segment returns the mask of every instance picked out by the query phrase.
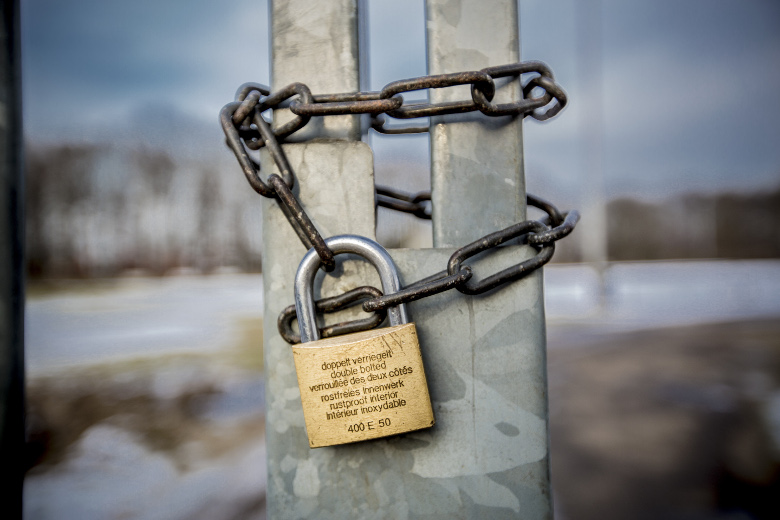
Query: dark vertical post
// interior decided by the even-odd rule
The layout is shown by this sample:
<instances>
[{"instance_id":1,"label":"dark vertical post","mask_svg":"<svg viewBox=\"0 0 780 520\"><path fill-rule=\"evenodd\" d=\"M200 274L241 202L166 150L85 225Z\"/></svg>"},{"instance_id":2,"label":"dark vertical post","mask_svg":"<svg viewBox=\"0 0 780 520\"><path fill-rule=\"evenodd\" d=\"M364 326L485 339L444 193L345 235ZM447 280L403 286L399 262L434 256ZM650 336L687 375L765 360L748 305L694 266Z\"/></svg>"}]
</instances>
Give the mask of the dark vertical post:
<instances>
[{"instance_id":1,"label":"dark vertical post","mask_svg":"<svg viewBox=\"0 0 780 520\"><path fill-rule=\"evenodd\" d=\"M19 0L3 1L0 40L0 177L3 186L0 192L0 476L2 480L0 502L4 518L22 518L22 491L24 472L24 388L23 331L24 287L23 264L23 186L21 162L21 133L19 41Z\"/></svg>"}]
</instances>

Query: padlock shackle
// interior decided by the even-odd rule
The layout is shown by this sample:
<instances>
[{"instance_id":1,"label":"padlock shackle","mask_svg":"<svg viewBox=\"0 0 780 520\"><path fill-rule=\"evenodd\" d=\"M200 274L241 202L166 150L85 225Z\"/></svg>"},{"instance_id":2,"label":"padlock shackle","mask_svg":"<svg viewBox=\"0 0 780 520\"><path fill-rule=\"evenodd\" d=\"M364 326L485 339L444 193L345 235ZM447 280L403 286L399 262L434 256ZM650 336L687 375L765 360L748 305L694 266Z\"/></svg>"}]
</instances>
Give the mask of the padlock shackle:
<instances>
[{"instance_id":1,"label":"padlock shackle","mask_svg":"<svg viewBox=\"0 0 780 520\"><path fill-rule=\"evenodd\" d=\"M325 239L325 244L336 254L349 253L359 255L374 265L379 275L384 295L400 291L400 283L393 260L384 248L376 242L370 239L355 235L339 235ZM319 331L316 324L316 314L313 293L314 280L320 264L320 259L315 250L311 248L303 258L300 264L294 280L294 289L295 303L302 344L320 339ZM388 317L391 326L409 323L405 303L388 308Z\"/></svg>"}]
</instances>

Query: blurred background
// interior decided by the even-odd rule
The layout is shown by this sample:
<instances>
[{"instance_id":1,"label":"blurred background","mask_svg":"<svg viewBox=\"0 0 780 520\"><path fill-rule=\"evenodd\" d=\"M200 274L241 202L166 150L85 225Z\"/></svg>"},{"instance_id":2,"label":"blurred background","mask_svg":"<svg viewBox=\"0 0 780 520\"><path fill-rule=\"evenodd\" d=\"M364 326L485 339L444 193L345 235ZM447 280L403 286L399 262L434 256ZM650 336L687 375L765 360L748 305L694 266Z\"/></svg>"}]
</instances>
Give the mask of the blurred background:
<instances>
[{"instance_id":1,"label":"blurred background","mask_svg":"<svg viewBox=\"0 0 780 520\"><path fill-rule=\"evenodd\" d=\"M522 59L546 61L569 94L570 105L553 121L523 125L527 190L584 216L575 233L561 243L545 271L554 499L557 518L780 518L780 478L780 145L780 4L774 1L684 0L532 0L519 2ZM270 84L268 6L265 0L219 2L83 0L21 0L28 279L26 318L29 462L24 501L28 518L261 518L264 514L265 465L262 362L262 252L260 203L225 144L217 115L244 81ZM426 74L424 3L420 0L370 0L368 21L369 87L378 90L390 81ZM371 135L377 181L413 192L430 188L428 137ZM431 247L430 225L379 209L377 236L388 247Z\"/></svg>"}]
</instances>

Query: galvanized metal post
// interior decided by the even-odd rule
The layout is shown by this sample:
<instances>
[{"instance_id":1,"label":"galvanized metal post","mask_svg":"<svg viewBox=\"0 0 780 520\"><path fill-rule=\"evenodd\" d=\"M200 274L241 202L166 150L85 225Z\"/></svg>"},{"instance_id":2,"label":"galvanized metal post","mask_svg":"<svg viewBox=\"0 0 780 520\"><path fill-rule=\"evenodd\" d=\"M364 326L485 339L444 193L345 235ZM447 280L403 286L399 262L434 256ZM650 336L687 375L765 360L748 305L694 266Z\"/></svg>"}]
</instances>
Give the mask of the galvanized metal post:
<instances>
[{"instance_id":1,"label":"galvanized metal post","mask_svg":"<svg viewBox=\"0 0 780 520\"><path fill-rule=\"evenodd\" d=\"M10 1L3 4L0 26L0 180L2 184L0 191L0 288L0 474L2 481L0 496L4 516L8 518L22 518L22 489L24 474L24 412L23 308L24 304L23 246L23 187L21 161L21 128L19 54L19 1Z\"/></svg>"},{"instance_id":2,"label":"galvanized metal post","mask_svg":"<svg viewBox=\"0 0 780 520\"><path fill-rule=\"evenodd\" d=\"M453 291L413 303L408 307L417 326L436 419L434 428L387 439L314 450L308 448L298 387L290 347L281 340L273 325L281 309L292 302L294 270L305 251L273 201L264 201L265 347L269 489L268 508L270 518L410 518L453 519L476 518L549 518L552 514L550 501L544 335L541 272L485 297L467 297ZM525 213L520 121L504 117L494 122L465 118L433 132L434 250L391 250L404 284L441 270L456 246L522 219ZM284 146L297 177L296 191L305 208L324 236L348 232L373 237L374 229L372 155L364 143L346 140L359 137L357 119L347 116L313 129L314 135L341 138ZM295 0L273 3L273 88L295 81L306 82L315 93L357 90L356 3L342 0L313 3ZM432 73L472 69L518 61L516 4L506 0L428 1L429 60ZM361 262L347 261L339 272L323 277L322 293L328 295L367 283L378 285L376 275ZM476 263L477 273L488 273L531 255L525 247L510 246ZM502 96L518 98L519 90L502 89ZM434 100L457 93L433 93ZM265 159L262 167L273 171L272 161Z\"/></svg>"},{"instance_id":3,"label":"galvanized metal post","mask_svg":"<svg viewBox=\"0 0 780 520\"><path fill-rule=\"evenodd\" d=\"M311 450L308 444L291 348L278 334L275 324L281 310L293 302L293 278L298 265L306 251L274 201L266 199L263 204L264 282L264 348L266 387L268 475L267 504L269 518L355 518L359 516L381 518L380 504L370 497L371 482L365 480L366 470L362 468L365 450L362 446ZM296 175L295 194L323 236L351 233L374 238L375 228L373 160L369 146L360 141L360 120L356 115L313 119L297 136L302 139L321 138L316 142L283 145L284 150ZM305 82L315 93L357 91L359 87L358 24L357 0L287 0L271 2L272 46L272 88L277 89L295 81ZM366 283L378 286L378 276L363 262L348 260L322 281L320 295L340 293ZM262 155L263 171L275 171L275 166L267 155ZM278 124L290 115L276 111L274 124ZM379 465L371 473L382 471Z\"/></svg>"},{"instance_id":4,"label":"galvanized metal post","mask_svg":"<svg viewBox=\"0 0 780 520\"><path fill-rule=\"evenodd\" d=\"M436 518L551 518L545 330L542 274L539 270L523 280L478 298L450 293L412 303L411 311L418 326L438 427L417 437L427 443L413 453L413 473L424 477L430 495L438 497L434 505L421 499L416 508L432 507ZM433 120L431 136L434 250L392 251L405 283L436 271L437 266L445 265L454 248L526 218L522 146L522 121L518 118L475 118L467 116L456 122L450 117L445 125ZM517 4L514 0L426 0L429 74L443 73L511 63L519 60L519 38ZM530 248L515 245L474 264L478 278L531 256ZM433 102L462 99L468 92L448 89L430 92ZM515 82L497 92L497 99L516 100L522 95ZM436 493L437 486L446 487L447 493Z\"/></svg>"},{"instance_id":5,"label":"galvanized metal post","mask_svg":"<svg viewBox=\"0 0 780 520\"><path fill-rule=\"evenodd\" d=\"M434 247L460 246L525 218L525 191L522 149L522 118L489 118L467 115L458 123L452 123L454 118L448 117L448 125L432 121L431 143ZM427 5L428 65L431 74L465 70L478 70L488 66L519 62L519 40L517 2L512 0L428 0ZM431 99L435 102L452 101L469 98L469 86L431 91ZM517 82L513 81L497 92L497 99L520 99L521 93Z\"/></svg>"}]
</instances>

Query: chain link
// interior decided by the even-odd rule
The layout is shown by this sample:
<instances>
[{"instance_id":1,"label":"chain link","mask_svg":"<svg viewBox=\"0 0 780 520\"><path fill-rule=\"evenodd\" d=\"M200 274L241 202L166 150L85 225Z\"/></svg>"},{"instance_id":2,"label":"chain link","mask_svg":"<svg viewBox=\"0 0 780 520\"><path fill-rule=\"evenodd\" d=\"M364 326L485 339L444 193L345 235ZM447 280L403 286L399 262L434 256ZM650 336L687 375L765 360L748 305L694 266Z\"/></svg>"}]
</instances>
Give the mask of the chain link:
<instances>
[{"instance_id":1,"label":"chain link","mask_svg":"<svg viewBox=\"0 0 780 520\"><path fill-rule=\"evenodd\" d=\"M478 295L524 277L549 262L553 255L556 241L570 234L581 217L576 210L562 213L552 204L538 197L528 194L527 205L543 210L547 214L542 220L527 220L481 238L455 251L448 261L447 269L412 283L389 295L375 295L362 303L364 312L383 313L390 307L414 301L453 289L469 295ZM519 244L531 244L538 251L533 257L485 278L479 282L471 282L473 271L471 266L461 265L463 261L481 252L494 249L512 239L518 239ZM374 313L372 322L370 318L341 323L321 329L322 337L326 337L365 330L379 326L382 320ZM300 336L293 333L290 325L295 316L295 308L293 304L283 311L279 319L279 330L284 339L292 344L300 342ZM329 307L333 300L350 295L351 290L343 295L316 301L317 309L323 306L322 312L333 312L343 307ZM397 195L401 193L379 185L376 191L391 192ZM422 192L414 197L431 197L429 193ZM406 199L413 196L403 194Z\"/></svg>"},{"instance_id":2,"label":"chain link","mask_svg":"<svg viewBox=\"0 0 780 520\"><path fill-rule=\"evenodd\" d=\"M288 108L297 117L273 130L277 139L283 139L304 127L312 116L368 114L372 116L372 128L381 133L411 133L406 126L399 131L392 128L385 128L382 113L398 119L419 118L478 111L490 116L530 116L538 120L546 120L558 113L568 103L565 91L555 82L553 74L547 65L538 61L529 61L465 72L424 76L391 82L379 91L312 95L308 87L301 83L293 83L272 94L267 86L248 82L239 88L236 97L242 109L233 108L226 119L225 112L231 104L223 109L222 125L228 139L228 143L244 166L237 149L243 148L237 134L230 131L229 126L240 125L236 129L249 149L261 148L264 141L257 128L253 128L248 116L253 110L262 113L275 108ZM433 104L414 102L407 103L401 94L405 92L452 87L459 85L471 85L471 99ZM512 76L519 79L526 74L535 74L521 87L525 98L515 103L495 105L491 102L496 92L495 79ZM412 126L412 133L426 132L429 126ZM528 97L536 87L545 92L537 97Z\"/></svg>"},{"instance_id":3,"label":"chain link","mask_svg":"<svg viewBox=\"0 0 780 520\"><path fill-rule=\"evenodd\" d=\"M485 236L455 251L449 260L447 269L411 284L392 294L374 298L364 303L362 308L367 312L381 310L402 303L407 303L452 289L471 295L481 294L500 286L523 277L547 263L552 257L555 242L571 233L580 217L578 211L570 211L563 215L550 203L532 195L527 195L527 205L541 209L548 214L542 221L527 220ZM475 283L471 280L473 272L471 266L463 266L461 262L480 252L493 249L514 238L519 238L519 242L530 244L537 249L536 256ZM549 227L548 222L559 223L554 229Z\"/></svg>"},{"instance_id":4,"label":"chain link","mask_svg":"<svg viewBox=\"0 0 780 520\"><path fill-rule=\"evenodd\" d=\"M412 214L419 218L429 220L432 218L431 194L429 191L420 192L416 194L410 194L389 187L376 185L376 205L382 207Z\"/></svg>"},{"instance_id":5,"label":"chain link","mask_svg":"<svg viewBox=\"0 0 780 520\"><path fill-rule=\"evenodd\" d=\"M373 298L382 297L382 291L370 286L361 286L339 295L315 301L316 310L321 313L331 313L354 306L367 298ZM386 309L382 309L367 318L339 323L319 329L321 339L374 328L380 325L386 316ZM284 340L291 344L301 343L300 334L295 332L292 327L292 321L297 318L295 305L290 305L281 312L277 322L278 329Z\"/></svg>"},{"instance_id":6,"label":"chain link","mask_svg":"<svg viewBox=\"0 0 780 520\"><path fill-rule=\"evenodd\" d=\"M315 248L324 270L331 271L335 268L335 257L293 193L295 176L279 142L307 125L312 116L370 114L372 128L379 133L392 134L421 133L429 131L430 123L423 125L388 124L388 118L411 119L479 111L488 116L529 116L541 122L557 115L567 104L566 92L555 82L552 72L546 64L538 61L530 61L458 73L433 75L391 82L380 91L313 95L304 83L293 83L275 92L258 83L244 83L237 91L235 101L224 106L219 116L228 144L235 155L251 187L262 196L275 198L306 249ZM578 211L561 213L552 204L529 194L526 203L547 212L543 220L527 220L488 235L457 250L449 259L447 269L411 284L392 294L384 295L377 289L365 286L315 303L319 312L331 312L362 303L363 310L375 313L368 318L341 323L321 329L321 336L326 337L374 328L384 320L388 307L417 300L452 289L471 295L483 293L523 277L547 263L552 257L556 242L572 232L579 218ZM471 267L462 262L481 252L491 250L513 239L532 246L538 252L532 257L475 283ZM387 187L376 186L376 205L410 213L422 219L430 219L432 212L430 191L410 194ZM471 99L433 103L406 103L403 93L421 90L447 88L460 85L470 85ZM493 104L497 79L512 77L519 81L525 74L535 74L522 85L522 99L512 103ZM256 150L265 146L279 171L263 180L260 175L260 166L249 154L248 150ZM290 306L283 311L278 320L278 328L283 338L290 343L300 342L300 337L292 331L291 323L295 316L295 306ZM289 108L295 117L274 129L263 113L277 108Z\"/></svg>"}]
</instances>

